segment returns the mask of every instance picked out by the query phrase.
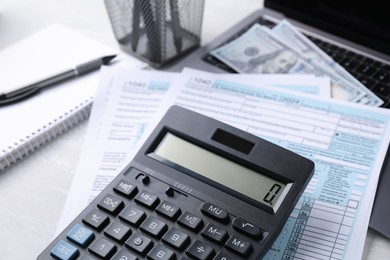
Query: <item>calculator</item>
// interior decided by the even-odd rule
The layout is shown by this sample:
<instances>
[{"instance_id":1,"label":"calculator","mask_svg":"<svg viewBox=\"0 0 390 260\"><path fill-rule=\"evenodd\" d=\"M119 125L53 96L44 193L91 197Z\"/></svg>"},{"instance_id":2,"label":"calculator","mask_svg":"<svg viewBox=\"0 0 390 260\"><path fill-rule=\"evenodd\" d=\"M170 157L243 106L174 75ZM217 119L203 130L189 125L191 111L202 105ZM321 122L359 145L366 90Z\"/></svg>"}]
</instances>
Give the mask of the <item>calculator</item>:
<instances>
[{"instance_id":1,"label":"calculator","mask_svg":"<svg viewBox=\"0 0 390 260\"><path fill-rule=\"evenodd\" d=\"M98 259L123 260L145 259L158 260L191 259L235 260L246 259L261 259L278 236L314 172L314 164L311 160L249 133L222 122L174 104L166 113L129 164L112 181L71 223L38 257L39 260L54 259L68 260L75 259L85 260Z\"/></svg>"}]
</instances>

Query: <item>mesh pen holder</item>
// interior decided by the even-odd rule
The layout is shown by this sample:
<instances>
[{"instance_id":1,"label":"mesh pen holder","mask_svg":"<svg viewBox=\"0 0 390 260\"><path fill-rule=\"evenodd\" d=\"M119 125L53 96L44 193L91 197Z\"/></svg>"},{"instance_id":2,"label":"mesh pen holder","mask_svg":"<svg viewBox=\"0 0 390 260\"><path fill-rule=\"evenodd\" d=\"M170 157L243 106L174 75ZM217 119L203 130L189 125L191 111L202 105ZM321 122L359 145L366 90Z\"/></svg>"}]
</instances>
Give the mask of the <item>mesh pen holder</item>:
<instances>
[{"instance_id":1,"label":"mesh pen holder","mask_svg":"<svg viewBox=\"0 0 390 260\"><path fill-rule=\"evenodd\" d=\"M123 50L157 68L191 51L200 45L200 36L203 16L204 0L105 0L105 4L114 33L117 40Z\"/></svg>"}]
</instances>

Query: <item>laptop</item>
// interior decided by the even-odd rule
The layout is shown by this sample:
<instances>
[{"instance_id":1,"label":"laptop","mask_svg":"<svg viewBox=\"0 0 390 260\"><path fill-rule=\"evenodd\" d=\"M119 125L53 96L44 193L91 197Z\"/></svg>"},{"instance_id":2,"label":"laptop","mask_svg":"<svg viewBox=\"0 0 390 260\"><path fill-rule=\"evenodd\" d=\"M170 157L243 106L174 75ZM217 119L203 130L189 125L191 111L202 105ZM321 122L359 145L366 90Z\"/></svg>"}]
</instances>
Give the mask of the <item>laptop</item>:
<instances>
[{"instance_id":1,"label":"laptop","mask_svg":"<svg viewBox=\"0 0 390 260\"><path fill-rule=\"evenodd\" d=\"M385 2L377 0L366 1L358 0L344 0L340 1L326 0L313 0L309 1L301 0L264 0L264 8L257 10L208 44L196 50L176 63L168 65L165 70L174 71L180 71L184 66L214 72L235 72L210 54L210 51L227 43L239 36L256 23L265 25L271 28L281 20L286 19L296 27L336 61L385 102L381 107L390 108L390 20L388 16L388 9L384 6ZM390 239L390 208L387 201L390 196L390 163L388 152L382 171L370 221L369 226L386 237Z\"/></svg>"}]
</instances>

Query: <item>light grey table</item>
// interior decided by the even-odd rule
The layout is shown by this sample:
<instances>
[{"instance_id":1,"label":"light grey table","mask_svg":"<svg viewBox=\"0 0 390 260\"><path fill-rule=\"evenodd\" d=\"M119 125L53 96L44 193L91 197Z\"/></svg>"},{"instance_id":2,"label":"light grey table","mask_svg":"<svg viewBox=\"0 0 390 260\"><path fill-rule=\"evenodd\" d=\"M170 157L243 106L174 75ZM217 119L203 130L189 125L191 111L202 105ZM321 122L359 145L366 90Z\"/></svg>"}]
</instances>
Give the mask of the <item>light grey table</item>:
<instances>
[{"instance_id":1,"label":"light grey table","mask_svg":"<svg viewBox=\"0 0 390 260\"><path fill-rule=\"evenodd\" d=\"M0 173L0 260L21 260L36 259L37 255L44 249L53 238L62 209L76 169L88 123L84 122L5 171ZM63 23L99 41L120 51L113 35L103 0L0 0L0 50L53 23ZM206 0L202 32L202 44L206 43L254 10L262 6L262 1L254 0ZM366 240L363 259L390 259L390 241L374 232L369 230Z\"/></svg>"}]
</instances>

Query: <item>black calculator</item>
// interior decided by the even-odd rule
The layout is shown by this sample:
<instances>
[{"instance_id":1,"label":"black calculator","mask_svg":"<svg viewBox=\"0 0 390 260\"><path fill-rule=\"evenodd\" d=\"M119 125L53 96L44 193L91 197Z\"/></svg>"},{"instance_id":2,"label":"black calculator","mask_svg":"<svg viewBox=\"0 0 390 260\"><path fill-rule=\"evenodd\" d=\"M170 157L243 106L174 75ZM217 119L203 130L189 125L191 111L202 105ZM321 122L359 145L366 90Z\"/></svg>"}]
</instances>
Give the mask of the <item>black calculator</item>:
<instances>
[{"instance_id":1,"label":"black calculator","mask_svg":"<svg viewBox=\"0 0 390 260\"><path fill-rule=\"evenodd\" d=\"M261 259L265 254L279 234L314 172L314 163L310 160L279 146L239 129L193 111L175 105L170 108L148 138L130 163L113 180L38 257L39 260L54 259L68 260L77 259L84 260L99 259L122 260L147 259L154 260L192 259L219 260Z\"/></svg>"}]
</instances>

